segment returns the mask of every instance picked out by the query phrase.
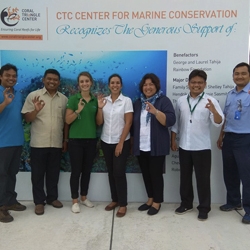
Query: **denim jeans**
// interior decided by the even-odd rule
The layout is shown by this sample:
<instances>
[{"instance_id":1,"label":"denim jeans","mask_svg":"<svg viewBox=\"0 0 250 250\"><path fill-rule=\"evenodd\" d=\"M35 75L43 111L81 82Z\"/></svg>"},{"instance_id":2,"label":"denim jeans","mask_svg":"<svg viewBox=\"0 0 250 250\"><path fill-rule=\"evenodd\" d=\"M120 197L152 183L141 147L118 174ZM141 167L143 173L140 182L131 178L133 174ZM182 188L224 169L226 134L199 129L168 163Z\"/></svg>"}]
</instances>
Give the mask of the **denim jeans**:
<instances>
[{"instance_id":1,"label":"denim jeans","mask_svg":"<svg viewBox=\"0 0 250 250\"><path fill-rule=\"evenodd\" d=\"M15 192L16 178L16 174L18 173L20 164L22 148L22 146L14 146L12 147L8 147L0 148L0 206L6 205L7 206L17 203L16 196L17 198L17 193Z\"/></svg>"},{"instance_id":2,"label":"denim jeans","mask_svg":"<svg viewBox=\"0 0 250 250\"><path fill-rule=\"evenodd\" d=\"M242 199L243 207L246 213L250 214L250 134L225 133L225 136L223 140L222 152L223 160L223 168L224 180L227 191L227 204L235 206L241 203L240 182L242 182Z\"/></svg>"}]
</instances>

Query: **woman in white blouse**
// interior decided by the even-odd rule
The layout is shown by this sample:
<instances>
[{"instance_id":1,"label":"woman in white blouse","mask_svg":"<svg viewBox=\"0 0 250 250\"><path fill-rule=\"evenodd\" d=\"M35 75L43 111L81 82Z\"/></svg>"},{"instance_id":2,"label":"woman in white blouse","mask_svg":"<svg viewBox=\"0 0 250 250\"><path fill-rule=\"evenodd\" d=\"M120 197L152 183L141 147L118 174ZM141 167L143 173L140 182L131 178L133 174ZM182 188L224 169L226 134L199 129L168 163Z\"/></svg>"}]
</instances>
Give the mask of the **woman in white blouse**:
<instances>
[{"instance_id":1,"label":"woman in white blouse","mask_svg":"<svg viewBox=\"0 0 250 250\"><path fill-rule=\"evenodd\" d=\"M109 89L111 93L108 97L99 96L98 103L97 124L99 125L103 124L103 127L101 137L101 145L108 171L112 202L104 208L106 211L110 211L119 206L116 216L118 217L122 217L126 214L127 208L127 191L126 168L126 160L129 154L130 148L130 133L129 133L132 122L133 114L133 108L131 99L125 96L121 93L122 85L122 79L118 74L114 74L109 77Z\"/></svg>"}]
</instances>

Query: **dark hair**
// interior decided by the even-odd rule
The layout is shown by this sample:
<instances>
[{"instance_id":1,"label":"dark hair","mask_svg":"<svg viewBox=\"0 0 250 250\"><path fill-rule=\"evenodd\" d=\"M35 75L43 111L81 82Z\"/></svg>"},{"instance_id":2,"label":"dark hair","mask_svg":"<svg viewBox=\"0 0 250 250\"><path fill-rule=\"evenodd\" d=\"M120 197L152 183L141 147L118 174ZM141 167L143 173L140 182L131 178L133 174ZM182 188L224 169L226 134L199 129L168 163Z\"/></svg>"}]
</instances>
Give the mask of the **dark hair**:
<instances>
[{"instance_id":1,"label":"dark hair","mask_svg":"<svg viewBox=\"0 0 250 250\"><path fill-rule=\"evenodd\" d=\"M243 62L238 64L234 67L233 72L234 73L236 68L242 67L246 66L248 69L249 75L250 73L250 67L248 63Z\"/></svg>"},{"instance_id":2,"label":"dark hair","mask_svg":"<svg viewBox=\"0 0 250 250\"><path fill-rule=\"evenodd\" d=\"M161 87L160 83L160 79L153 73L147 73L149 74L145 74L141 80L139 85L139 89L143 94L143 85L144 85L146 80L149 79L150 79L155 86L157 90L157 92L159 91Z\"/></svg>"},{"instance_id":3,"label":"dark hair","mask_svg":"<svg viewBox=\"0 0 250 250\"><path fill-rule=\"evenodd\" d=\"M12 64L8 63L8 64L3 65L0 70L0 75L2 76L4 72L5 71L9 71L7 70L13 69L16 73L17 75L17 71L18 71L16 66Z\"/></svg>"},{"instance_id":4,"label":"dark hair","mask_svg":"<svg viewBox=\"0 0 250 250\"><path fill-rule=\"evenodd\" d=\"M197 76L201 77L206 82L207 79L207 75L205 71L197 69L193 70L189 75L189 81L193 78Z\"/></svg>"},{"instance_id":5,"label":"dark hair","mask_svg":"<svg viewBox=\"0 0 250 250\"><path fill-rule=\"evenodd\" d=\"M90 73L88 72L83 72L79 73L79 74L77 78L77 82L79 83L79 80L80 76L85 76L89 78L92 84L93 84L93 79Z\"/></svg>"},{"instance_id":6,"label":"dark hair","mask_svg":"<svg viewBox=\"0 0 250 250\"><path fill-rule=\"evenodd\" d=\"M114 77L118 77L121 83L121 85L123 85L121 76L120 75L115 73L116 74L112 74L108 79L108 84L110 84L111 79Z\"/></svg>"},{"instance_id":7,"label":"dark hair","mask_svg":"<svg viewBox=\"0 0 250 250\"><path fill-rule=\"evenodd\" d=\"M60 81L60 74L57 70L53 69L47 69L44 74L44 78L45 78L47 74L54 74L58 76Z\"/></svg>"}]
</instances>

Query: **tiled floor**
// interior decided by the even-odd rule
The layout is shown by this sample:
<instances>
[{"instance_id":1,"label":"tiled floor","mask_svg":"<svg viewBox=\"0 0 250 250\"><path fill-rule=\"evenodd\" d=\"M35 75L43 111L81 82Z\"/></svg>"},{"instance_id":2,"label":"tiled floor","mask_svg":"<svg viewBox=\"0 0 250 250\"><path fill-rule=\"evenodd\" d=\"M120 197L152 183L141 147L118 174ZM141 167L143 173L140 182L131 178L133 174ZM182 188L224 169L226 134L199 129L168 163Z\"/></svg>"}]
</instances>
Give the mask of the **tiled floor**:
<instances>
[{"instance_id":1,"label":"tiled floor","mask_svg":"<svg viewBox=\"0 0 250 250\"><path fill-rule=\"evenodd\" d=\"M103 202L95 202L95 208L89 208L81 206L81 214L73 214L70 209L71 207L71 202L64 202L64 207L60 209L56 209L50 206L46 206L45 214L41 216L34 215L34 206L32 202L21 202L27 206L27 210L22 212L11 212L14 218L12 223L0 223L0 250L46 250L107 250L111 249L118 250L250 250L250 225L246 225L241 222L243 211L239 213L235 211L229 212L223 212L219 211L219 205L213 205L207 221L202 222L197 220L197 209L183 215L176 215L174 211L178 204L163 204L159 213L154 216L149 216L144 212L138 212L137 207L141 204L135 203L130 203L128 207L128 211L126 216L122 218L116 218L114 211L108 212L103 209L108 204Z\"/></svg>"}]
</instances>

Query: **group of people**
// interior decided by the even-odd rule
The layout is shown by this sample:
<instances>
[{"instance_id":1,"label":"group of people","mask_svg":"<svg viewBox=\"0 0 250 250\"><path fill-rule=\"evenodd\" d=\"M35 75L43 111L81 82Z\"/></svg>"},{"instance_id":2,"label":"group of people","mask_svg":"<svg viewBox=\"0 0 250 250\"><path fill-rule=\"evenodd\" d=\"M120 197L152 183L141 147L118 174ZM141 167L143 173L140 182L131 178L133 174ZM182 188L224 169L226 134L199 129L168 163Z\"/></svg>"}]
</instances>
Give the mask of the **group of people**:
<instances>
[{"instance_id":1,"label":"group of people","mask_svg":"<svg viewBox=\"0 0 250 250\"><path fill-rule=\"evenodd\" d=\"M175 214L184 214L192 210L194 197L192 182L193 168L196 178L199 203L198 208L198 220L206 220L211 209L211 190L210 186L211 156L210 125L222 128L216 145L222 150L224 179L227 191L227 202L219 208L224 212L244 208L245 212L242 222L250 224L250 127L246 125L250 115L250 66L246 63L240 63L233 69L233 80L237 86L228 93L223 113L217 100L205 93L207 74L202 70L197 69L190 72L188 85L190 93L179 98L175 110L170 100L161 90L160 79L153 73L144 75L139 85L141 96L133 104L130 98L122 94L122 77L115 73L108 78L109 96L100 95L96 97L90 92L94 82L92 76L87 72L81 72L77 79L79 92L68 98L58 91L61 76L55 68L46 70L43 78L44 88L31 92L27 97L23 106L21 93L14 89L17 79L17 68L9 63L1 67L0 76L0 222L10 222L14 220L8 210L22 211L27 208L18 202L15 187L24 138L22 124L22 114L26 122L31 122L30 156L32 189L36 215L44 214L45 203L59 209L64 206L58 199L58 184L62 151L68 150L70 158L71 168L70 184L72 203L72 213L80 213L80 204L92 208L93 204L87 197L91 171L96 151L97 137L96 132L97 126L102 125L101 144L107 168L112 202L105 207L105 211L111 211L118 207L116 217L125 217L127 210L126 160L131 151L137 157L148 197L147 201L138 208L139 211L147 211L147 215L154 215L159 212L163 198L164 187L163 174L165 158L171 150L179 151L180 169L180 187L181 205L175 210ZM244 188L241 201L240 182ZM46 193L44 189L44 181L46 186Z\"/></svg>"}]
</instances>

